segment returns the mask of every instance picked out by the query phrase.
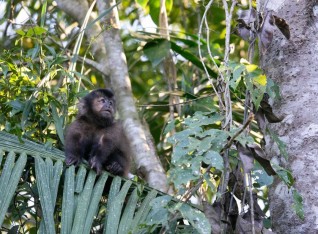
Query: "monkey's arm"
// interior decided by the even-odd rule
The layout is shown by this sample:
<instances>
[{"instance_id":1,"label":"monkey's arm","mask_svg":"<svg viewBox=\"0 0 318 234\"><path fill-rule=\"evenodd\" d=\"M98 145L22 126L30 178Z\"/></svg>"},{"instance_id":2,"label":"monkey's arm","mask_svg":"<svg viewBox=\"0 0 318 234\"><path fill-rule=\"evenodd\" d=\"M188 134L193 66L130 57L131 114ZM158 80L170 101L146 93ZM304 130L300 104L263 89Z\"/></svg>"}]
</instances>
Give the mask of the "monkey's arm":
<instances>
[{"instance_id":1,"label":"monkey's arm","mask_svg":"<svg viewBox=\"0 0 318 234\"><path fill-rule=\"evenodd\" d=\"M84 134L77 129L77 125L76 121L74 125L73 123L67 130L65 140L65 153L66 157L65 161L66 165L75 165L75 166L79 165L82 161L85 154L85 150L87 146L87 141L86 143Z\"/></svg>"}]
</instances>

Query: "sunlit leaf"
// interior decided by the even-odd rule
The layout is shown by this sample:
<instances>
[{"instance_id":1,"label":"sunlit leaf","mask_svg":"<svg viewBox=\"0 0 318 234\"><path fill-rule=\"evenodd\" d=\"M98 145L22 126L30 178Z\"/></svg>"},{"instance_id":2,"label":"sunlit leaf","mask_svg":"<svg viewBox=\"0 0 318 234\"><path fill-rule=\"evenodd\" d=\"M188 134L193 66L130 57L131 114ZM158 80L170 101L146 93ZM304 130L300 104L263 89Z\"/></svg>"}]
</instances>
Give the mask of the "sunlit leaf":
<instances>
[{"instance_id":1,"label":"sunlit leaf","mask_svg":"<svg viewBox=\"0 0 318 234\"><path fill-rule=\"evenodd\" d=\"M22 29L17 29L15 32L20 35L23 36L26 34Z\"/></svg>"}]
</instances>

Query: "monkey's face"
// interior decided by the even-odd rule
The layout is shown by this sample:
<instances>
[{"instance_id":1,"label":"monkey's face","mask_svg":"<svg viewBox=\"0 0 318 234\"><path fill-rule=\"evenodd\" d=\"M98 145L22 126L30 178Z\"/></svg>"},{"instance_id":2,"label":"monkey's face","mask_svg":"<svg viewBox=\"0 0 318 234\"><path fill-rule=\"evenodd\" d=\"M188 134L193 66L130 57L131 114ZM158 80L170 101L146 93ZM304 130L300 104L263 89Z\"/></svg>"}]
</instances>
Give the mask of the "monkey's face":
<instances>
[{"instance_id":1,"label":"monkey's face","mask_svg":"<svg viewBox=\"0 0 318 234\"><path fill-rule=\"evenodd\" d=\"M93 102L93 110L97 115L106 119L111 119L111 121L114 117L115 111L115 106L114 99L106 97L107 96L102 96L95 98Z\"/></svg>"}]
</instances>

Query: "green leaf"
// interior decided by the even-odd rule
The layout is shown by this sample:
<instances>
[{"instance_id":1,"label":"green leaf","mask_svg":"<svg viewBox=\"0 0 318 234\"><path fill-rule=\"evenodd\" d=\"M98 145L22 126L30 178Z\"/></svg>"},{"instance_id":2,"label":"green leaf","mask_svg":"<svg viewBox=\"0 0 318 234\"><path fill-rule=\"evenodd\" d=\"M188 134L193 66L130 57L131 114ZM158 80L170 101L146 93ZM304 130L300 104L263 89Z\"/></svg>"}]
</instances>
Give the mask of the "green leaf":
<instances>
[{"instance_id":1,"label":"green leaf","mask_svg":"<svg viewBox=\"0 0 318 234\"><path fill-rule=\"evenodd\" d=\"M56 57L56 53L54 48L45 44L44 45L50 52L53 57Z\"/></svg>"},{"instance_id":2,"label":"green leaf","mask_svg":"<svg viewBox=\"0 0 318 234\"><path fill-rule=\"evenodd\" d=\"M300 219L304 220L305 216L304 213L303 200L301 196L296 189L292 188L292 191L294 203L293 206L292 206L296 213Z\"/></svg>"},{"instance_id":3,"label":"green leaf","mask_svg":"<svg viewBox=\"0 0 318 234\"><path fill-rule=\"evenodd\" d=\"M169 172L170 172L170 176L169 179L174 185L177 189L180 189L190 181L193 181L198 179L200 175L199 173L195 173L192 168L178 167L174 167L176 168L171 168Z\"/></svg>"},{"instance_id":4,"label":"green leaf","mask_svg":"<svg viewBox=\"0 0 318 234\"><path fill-rule=\"evenodd\" d=\"M276 134L269 129L267 129L267 131L271 137L277 145L280 151L280 152L285 159L288 159L288 156L286 144L281 140L280 139Z\"/></svg>"},{"instance_id":5,"label":"green leaf","mask_svg":"<svg viewBox=\"0 0 318 234\"><path fill-rule=\"evenodd\" d=\"M267 77L267 81L266 92L272 99L279 99L281 98L280 94L280 90L279 87L271 78Z\"/></svg>"},{"instance_id":6,"label":"green leaf","mask_svg":"<svg viewBox=\"0 0 318 234\"><path fill-rule=\"evenodd\" d=\"M271 165L272 167L279 177L288 187L289 189L294 183L294 179L290 171L281 167L280 166L276 164L271 161Z\"/></svg>"},{"instance_id":7,"label":"green leaf","mask_svg":"<svg viewBox=\"0 0 318 234\"><path fill-rule=\"evenodd\" d=\"M252 174L253 178L258 185L260 187L264 186L268 186L272 184L274 179L273 180L273 176L269 176L261 165L256 161L254 164L254 169L253 167Z\"/></svg>"},{"instance_id":8,"label":"green leaf","mask_svg":"<svg viewBox=\"0 0 318 234\"><path fill-rule=\"evenodd\" d=\"M153 67L155 67L163 61L164 59L168 54L170 50L170 43L168 40L162 39L157 39L152 41L151 41L146 44L143 49L145 54L152 64Z\"/></svg>"},{"instance_id":9,"label":"green leaf","mask_svg":"<svg viewBox=\"0 0 318 234\"><path fill-rule=\"evenodd\" d=\"M0 186L1 190L0 191L5 191L4 195L3 192L0 197L0 227L2 224L9 206L17 188L20 178L24 168L27 161L27 156L25 153L21 154L18 160L17 160L14 165L15 156L13 152L10 152L8 156L7 157L4 167L3 167L0 179ZM1 154L0 159L2 159L2 153L3 151L1 149Z\"/></svg>"},{"instance_id":10,"label":"green leaf","mask_svg":"<svg viewBox=\"0 0 318 234\"><path fill-rule=\"evenodd\" d=\"M52 102L50 102L50 105L52 110L52 114L56 130L57 133L63 145L64 145L64 120L63 116L59 116L57 110L57 109L54 103Z\"/></svg>"},{"instance_id":11,"label":"green leaf","mask_svg":"<svg viewBox=\"0 0 318 234\"><path fill-rule=\"evenodd\" d=\"M179 121L175 119L171 121L165 126L164 133L165 134L166 134L170 132L174 129L176 124L178 123L176 122L180 122Z\"/></svg>"},{"instance_id":12,"label":"green leaf","mask_svg":"<svg viewBox=\"0 0 318 234\"><path fill-rule=\"evenodd\" d=\"M78 234L83 232L86 218L87 218L87 214L91 203L91 199L94 185L96 177L96 175L95 171L91 170L90 170L86 180L85 185L82 192L80 193L78 198L78 202L74 216L74 220L72 228L72 234Z\"/></svg>"},{"instance_id":13,"label":"green leaf","mask_svg":"<svg viewBox=\"0 0 318 234\"><path fill-rule=\"evenodd\" d=\"M210 150L204 154L204 162L209 165L211 165L217 169L221 171L223 171L224 167L224 164L222 156L217 152L212 150Z\"/></svg>"},{"instance_id":14,"label":"green leaf","mask_svg":"<svg viewBox=\"0 0 318 234\"><path fill-rule=\"evenodd\" d=\"M42 34L47 32L48 31L44 28L39 26L35 26L35 27L29 29L27 32L26 36L31 37L35 35L37 36L42 35Z\"/></svg>"},{"instance_id":15,"label":"green leaf","mask_svg":"<svg viewBox=\"0 0 318 234\"><path fill-rule=\"evenodd\" d=\"M146 224L148 225L161 224L165 226L168 224L169 218L168 204L171 202L172 198L171 196L167 195L163 196L161 196L156 198L151 201L150 205L152 208L146 220Z\"/></svg>"},{"instance_id":16,"label":"green leaf","mask_svg":"<svg viewBox=\"0 0 318 234\"><path fill-rule=\"evenodd\" d=\"M46 165L42 158L38 156L36 157L35 158L35 168L37 181L37 185L39 193L40 201L43 214L43 219L41 223L40 228L41 231L45 231L47 233L56 233L55 230L54 215L54 207L55 201L53 201L51 192L49 184L49 172L50 168L46 166Z\"/></svg>"},{"instance_id":17,"label":"green leaf","mask_svg":"<svg viewBox=\"0 0 318 234\"><path fill-rule=\"evenodd\" d=\"M186 204L182 204L179 209L179 210L184 218L188 220L191 224L199 233L204 234L210 234L211 232L211 226L208 220L204 214L200 211L191 207L190 206Z\"/></svg>"},{"instance_id":18,"label":"green leaf","mask_svg":"<svg viewBox=\"0 0 318 234\"><path fill-rule=\"evenodd\" d=\"M75 169L74 164L66 169L64 182L63 197L62 208L61 229L61 234L66 234L71 233L71 227L72 229L74 211L75 195L74 196L75 188Z\"/></svg>"},{"instance_id":19,"label":"green leaf","mask_svg":"<svg viewBox=\"0 0 318 234\"><path fill-rule=\"evenodd\" d=\"M257 110L260 105L260 103L266 90L267 79L263 72L258 66L253 64L246 65L246 67L248 73L246 77L245 78L246 86L247 88L250 92L252 100L256 109Z\"/></svg>"},{"instance_id":20,"label":"green leaf","mask_svg":"<svg viewBox=\"0 0 318 234\"><path fill-rule=\"evenodd\" d=\"M179 46L175 43L171 41L170 40L171 45L171 49L182 56L183 57L194 64L196 66L202 70L204 71L204 67L203 67L202 63L199 58L189 51ZM217 75L206 63L205 66L208 72L211 77L217 77Z\"/></svg>"},{"instance_id":21,"label":"green leaf","mask_svg":"<svg viewBox=\"0 0 318 234\"><path fill-rule=\"evenodd\" d=\"M119 224L122 211L123 204L124 204L127 193L133 181L127 180L122 187L120 192L118 193L116 197L108 207L108 218L107 223L108 225L106 229L106 233L109 234L116 234L118 229L118 226Z\"/></svg>"},{"instance_id":22,"label":"green leaf","mask_svg":"<svg viewBox=\"0 0 318 234\"><path fill-rule=\"evenodd\" d=\"M239 64L235 66L233 70L233 75L232 80L231 78L229 82L231 89L232 87L235 91L241 79L242 75L242 74L245 70L246 69L244 65L240 64Z\"/></svg>"},{"instance_id":23,"label":"green leaf","mask_svg":"<svg viewBox=\"0 0 318 234\"><path fill-rule=\"evenodd\" d=\"M118 233L128 233L132 224L134 213L137 207L138 200L139 196L138 198L137 188L135 188L133 192L130 196L128 202L122 215L122 216L118 230Z\"/></svg>"},{"instance_id":24,"label":"green leaf","mask_svg":"<svg viewBox=\"0 0 318 234\"><path fill-rule=\"evenodd\" d=\"M149 1L150 0L136 0L136 1L146 12L146 7Z\"/></svg>"},{"instance_id":25,"label":"green leaf","mask_svg":"<svg viewBox=\"0 0 318 234\"><path fill-rule=\"evenodd\" d=\"M17 29L15 32L20 35L23 36L27 34L21 29Z\"/></svg>"},{"instance_id":26,"label":"green leaf","mask_svg":"<svg viewBox=\"0 0 318 234\"><path fill-rule=\"evenodd\" d=\"M47 0L45 0L45 2L44 0L42 4L41 19L41 24L40 22L41 27L43 27L45 23L46 14L47 10Z\"/></svg>"}]
</instances>

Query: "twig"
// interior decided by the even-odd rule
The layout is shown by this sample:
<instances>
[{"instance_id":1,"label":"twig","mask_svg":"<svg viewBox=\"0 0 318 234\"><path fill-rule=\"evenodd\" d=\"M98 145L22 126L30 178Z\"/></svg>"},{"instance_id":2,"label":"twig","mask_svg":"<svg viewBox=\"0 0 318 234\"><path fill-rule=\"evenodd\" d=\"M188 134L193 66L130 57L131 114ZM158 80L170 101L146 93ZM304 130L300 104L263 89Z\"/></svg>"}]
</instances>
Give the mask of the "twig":
<instances>
[{"instance_id":1,"label":"twig","mask_svg":"<svg viewBox=\"0 0 318 234\"><path fill-rule=\"evenodd\" d=\"M185 105L196 101L201 99L208 98L214 96L214 94L212 94L205 96L196 98L191 100L185 101L181 103L169 104L152 104L146 105L148 104L142 105L136 105L139 107L165 107L170 106Z\"/></svg>"},{"instance_id":2,"label":"twig","mask_svg":"<svg viewBox=\"0 0 318 234\"><path fill-rule=\"evenodd\" d=\"M249 124L254 120L254 115L252 112L249 117L245 123L242 127L242 128L238 129L240 130L234 134L228 142L223 148L221 152L225 150L225 149L229 149L233 143L236 138L242 133L243 133L244 130L248 128Z\"/></svg>"},{"instance_id":3,"label":"twig","mask_svg":"<svg viewBox=\"0 0 318 234\"><path fill-rule=\"evenodd\" d=\"M217 91L215 87L208 71L203 60L201 49L201 38L203 23L207 13L213 2L213 0L210 0L206 7L203 15L201 21L199 29L198 38L198 48L200 60L207 76L214 91L218 97L220 105L220 108L224 109L224 105L222 99L222 98Z\"/></svg>"}]
</instances>

